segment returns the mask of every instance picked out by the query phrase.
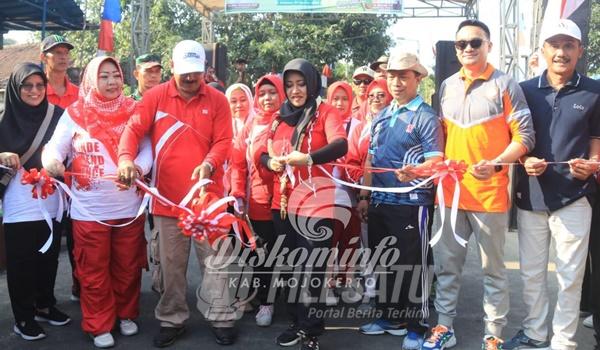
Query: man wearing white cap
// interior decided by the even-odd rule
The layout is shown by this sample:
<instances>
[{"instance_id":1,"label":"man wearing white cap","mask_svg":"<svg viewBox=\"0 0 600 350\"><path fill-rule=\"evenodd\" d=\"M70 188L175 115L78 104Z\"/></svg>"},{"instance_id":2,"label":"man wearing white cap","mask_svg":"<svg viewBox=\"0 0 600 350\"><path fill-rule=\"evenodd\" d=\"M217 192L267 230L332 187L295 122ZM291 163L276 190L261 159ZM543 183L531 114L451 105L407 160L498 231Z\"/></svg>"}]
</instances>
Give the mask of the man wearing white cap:
<instances>
[{"instance_id":1,"label":"man wearing white cap","mask_svg":"<svg viewBox=\"0 0 600 350\"><path fill-rule=\"evenodd\" d=\"M572 20L561 19L545 26L542 31L541 51L548 67L541 75L521 84L531 112L536 136L535 147L521 159L523 166L517 168L515 204L518 208L518 216L520 271L524 286L523 298L527 308L527 314L517 335L504 345L504 349L538 349L571 350L577 347L574 337L577 329L582 283L587 255L592 212L591 201L596 193L596 182L592 174L598 170L597 160L600 154L600 83L578 73L575 67L583 52L580 30ZM558 286L557 302L552 321L553 338L548 342L548 327L546 322L549 311L549 299L547 293L547 270L551 240L556 244L556 267ZM548 165L547 161L568 163Z\"/></svg>"},{"instance_id":2,"label":"man wearing white cap","mask_svg":"<svg viewBox=\"0 0 600 350\"><path fill-rule=\"evenodd\" d=\"M395 237L394 245L389 247L400 252L395 266L375 266L380 279L379 287L386 289L380 291L377 301L377 307L383 317L359 328L362 333L371 335L387 333L398 336L405 335L401 350L420 350L427 330L426 323L429 315L428 306L431 255L429 251L429 231L433 211L434 197L433 182L407 193L395 193L361 190L357 209L363 221L368 221L368 247L374 249L390 237ZM421 65L417 56L411 53L398 51L391 54L387 65L387 87L394 99L390 105L382 110L371 126L371 141L365 167L401 168L394 173L364 173L364 185L382 188L412 187L417 176L414 168L427 167L443 160L444 144L443 130L437 114L417 92L419 84L429 72ZM405 266L411 266L409 270L398 269Z\"/></svg>"},{"instance_id":3,"label":"man wearing white cap","mask_svg":"<svg viewBox=\"0 0 600 350\"><path fill-rule=\"evenodd\" d=\"M354 72L352 77L353 79L353 85L355 97L352 103L352 113L354 114L359 111L361 105L367 101L367 90L369 85L374 79L374 71L367 66L359 66Z\"/></svg>"},{"instance_id":4,"label":"man wearing white cap","mask_svg":"<svg viewBox=\"0 0 600 350\"><path fill-rule=\"evenodd\" d=\"M153 144L155 158L152 174L152 184L163 195L174 203L179 203L197 180L209 178L215 181L205 189L218 194L223 192L223 164L230 151L232 141L231 114L225 96L214 89L208 88L204 83L205 53L201 44L191 40L185 40L178 43L173 50L172 61L173 79L146 92L136 111L123 133L119 147L119 163L118 176L123 183L131 184L137 175L132 159L137 153L138 146L144 134L149 134ZM159 347L170 346L184 331L184 323L190 317L186 300L187 284L186 273L190 250L190 238L183 235L178 227L177 212L155 200L151 205L151 212L154 216L155 225L159 232L159 246L164 289L155 311L155 316L160 322L160 332L154 337L154 346ZM205 270L201 285L197 294L199 298L198 306L211 324L217 343L224 345L233 344L235 337L233 326L235 314L229 308L229 296L225 278L219 278L219 273L206 273L205 258L217 253L205 242L193 241L199 263Z\"/></svg>"}]
</instances>

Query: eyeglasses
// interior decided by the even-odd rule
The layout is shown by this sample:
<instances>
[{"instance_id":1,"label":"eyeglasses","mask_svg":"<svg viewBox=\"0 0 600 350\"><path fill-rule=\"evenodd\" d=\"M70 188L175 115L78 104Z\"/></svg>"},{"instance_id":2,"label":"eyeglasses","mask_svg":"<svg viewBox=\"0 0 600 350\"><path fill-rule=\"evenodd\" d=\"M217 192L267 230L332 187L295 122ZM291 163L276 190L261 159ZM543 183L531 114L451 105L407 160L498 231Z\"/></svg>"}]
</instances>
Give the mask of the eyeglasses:
<instances>
[{"instance_id":1,"label":"eyeglasses","mask_svg":"<svg viewBox=\"0 0 600 350\"><path fill-rule=\"evenodd\" d=\"M354 85L358 86L362 84L368 85L374 80L370 79L353 79L353 81Z\"/></svg>"},{"instance_id":2,"label":"eyeglasses","mask_svg":"<svg viewBox=\"0 0 600 350\"><path fill-rule=\"evenodd\" d=\"M44 90L46 89L46 85L42 83L33 84L29 83L25 83L27 84L22 84L20 85L21 89L22 89L28 92L32 91L35 87L36 90Z\"/></svg>"},{"instance_id":3,"label":"eyeglasses","mask_svg":"<svg viewBox=\"0 0 600 350\"><path fill-rule=\"evenodd\" d=\"M379 93L375 94L370 94L368 95L368 99L373 100L375 99L380 100L385 99L386 96L385 93Z\"/></svg>"},{"instance_id":4,"label":"eyeglasses","mask_svg":"<svg viewBox=\"0 0 600 350\"><path fill-rule=\"evenodd\" d=\"M463 40L455 41L455 48L458 50L462 51L466 49L468 45L469 46L474 49L479 49L486 40L478 38L474 38L476 39L468 40Z\"/></svg>"}]
</instances>

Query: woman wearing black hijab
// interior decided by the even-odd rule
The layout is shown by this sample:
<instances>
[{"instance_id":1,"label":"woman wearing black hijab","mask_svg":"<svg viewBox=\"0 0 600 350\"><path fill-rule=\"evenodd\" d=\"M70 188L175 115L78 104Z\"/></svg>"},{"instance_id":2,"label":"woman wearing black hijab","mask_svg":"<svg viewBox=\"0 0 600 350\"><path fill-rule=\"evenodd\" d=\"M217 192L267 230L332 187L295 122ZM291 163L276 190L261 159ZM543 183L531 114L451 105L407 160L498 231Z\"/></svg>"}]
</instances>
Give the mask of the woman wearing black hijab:
<instances>
[{"instance_id":1,"label":"woman wearing black hijab","mask_svg":"<svg viewBox=\"0 0 600 350\"><path fill-rule=\"evenodd\" d=\"M60 226L55 220L58 207L58 193L53 194L42 200L42 204L53 219L52 242L48 250L43 253L39 251L49 237L50 229L43 216L40 207L32 197L31 185L21 185L22 168L42 170L41 153L43 146L51 137L63 110L48 103L46 95L47 80L41 68L33 63L22 63L15 67L9 79L6 90L4 111L0 116L0 164L13 170L15 174L8 184L2 198L3 206L3 224L7 257L7 282L15 323L13 330L25 340L37 340L46 336L44 331L36 321L43 321L57 326L69 323L71 318L55 308L54 286L56 277L60 244ZM23 165L20 160L28 151L46 118L50 118L42 140L29 159Z\"/></svg>"},{"instance_id":2,"label":"woman wearing black hijab","mask_svg":"<svg viewBox=\"0 0 600 350\"><path fill-rule=\"evenodd\" d=\"M286 99L271 127L268 144L269 152L261 157L263 164L275 172L272 205L274 226L277 234L284 237L283 246L289 249L285 263L294 273L287 276L288 285L286 292L287 309L292 321L291 326L278 337L277 341L280 346L292 346L302 340L302 349L315 350L319 347L317 337L324 331L324 323L319 311L327 289L324 273L332 256L317 263L310 262L310 257L319 252L319 258L323 257L319 248L330 248L333 229L335 185L317 165L321 165L330 174L333 167L330 163L345 155L347 151L346 133L338 110L322 101L319 95L321 88L321 76L314 66L304 59L294 59L285 66L283 74Z\"/></svg>"}]
</instances>

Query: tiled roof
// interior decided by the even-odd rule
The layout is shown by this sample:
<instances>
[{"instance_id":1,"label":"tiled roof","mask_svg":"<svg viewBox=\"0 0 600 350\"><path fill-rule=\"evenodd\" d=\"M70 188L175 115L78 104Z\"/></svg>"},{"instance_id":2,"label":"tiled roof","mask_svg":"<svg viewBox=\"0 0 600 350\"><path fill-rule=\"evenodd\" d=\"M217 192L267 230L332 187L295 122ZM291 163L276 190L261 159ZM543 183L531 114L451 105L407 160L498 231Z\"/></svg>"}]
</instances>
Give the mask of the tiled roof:
<instances>
[{"instance_id":1,"label":"tiled roof","mask_svg":"<svg viewBox=\"0 0 600 350\"><path fill-rule=\"evenodd\" d=\"M4 49L0 50L0 89L3 89L6 85L11 72L17 63L28 62L40 63L40 57L39 59L40 49L39 44L23 44L21 45L17 45L5 46Z\"/></svg>"}]
</instances>

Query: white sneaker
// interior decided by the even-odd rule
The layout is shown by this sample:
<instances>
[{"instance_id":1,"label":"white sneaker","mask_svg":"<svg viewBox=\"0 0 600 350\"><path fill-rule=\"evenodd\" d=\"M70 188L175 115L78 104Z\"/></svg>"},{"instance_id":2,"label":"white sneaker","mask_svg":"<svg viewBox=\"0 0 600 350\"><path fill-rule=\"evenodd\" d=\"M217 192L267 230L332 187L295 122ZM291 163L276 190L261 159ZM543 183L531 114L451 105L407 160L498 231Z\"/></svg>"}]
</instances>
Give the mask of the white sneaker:
<instances>
[{"instance_id":1,"label":"white sneaker","mask_svg":"<svg viewBox=\"0 0 600 350\"><path fill-rule=\"evenodd\" d=\"M590 328L594 328L593 321L593 315L590 315L584 319L582 323L585 327Z\"/></svg>"},{"instance_id":2,"label":"white sneaker","mask_svg":"<svg viewBox=\"0 0 600 350\"><path fill-rule=\"evenodd\" d=\"M113 336L109 333L104 333L99 335L98 335L93 338L94 342L94 346L98 348L106 348L113 347L115 344Z\"/></svg>"},{"instance_id":3,"label":"white sneaker","mask_svg":"<svg viewBox=\"0 0 600 350\"><path fill-rule=\"evenodd\" d=\"M274 310L274 306L272 305L260 305L258 313L256 315L256 324L259 326L263 327L267 327L271 325L272 321L272 317Z\"/></svg>"},{"instance_id":4,"label":"white sneaker","mask_svg":"<svg viewBox=\"0 0 600 350\"><path fill-rule=\"evenodd\" d=\"M125 336L129 336L137 334L139 329L138 328L137 324L133 321L129 319L124 319L126 320L120 320L119 329L120 327L120 333Z\"/></svg>"}]
</instances>

